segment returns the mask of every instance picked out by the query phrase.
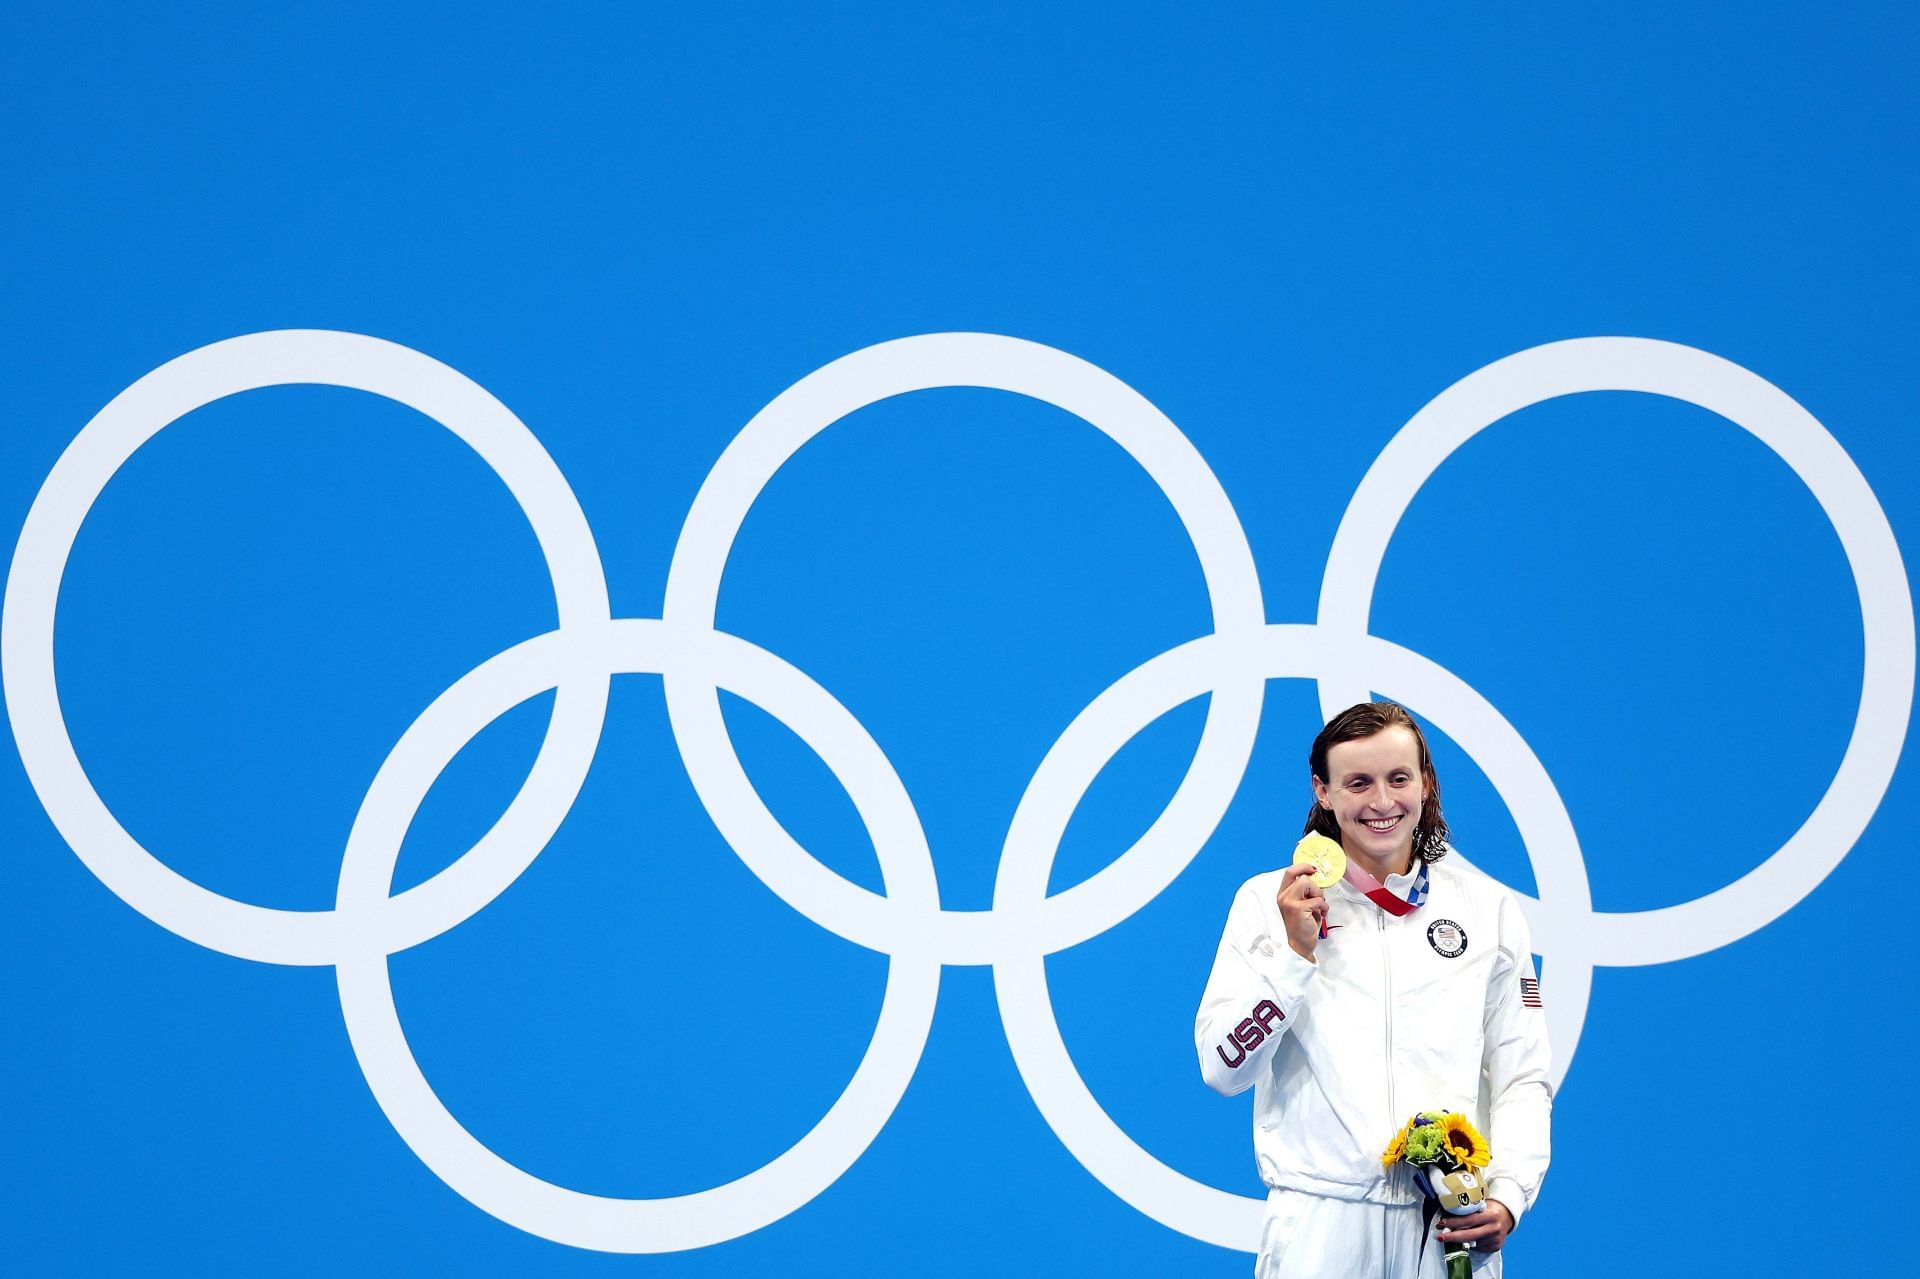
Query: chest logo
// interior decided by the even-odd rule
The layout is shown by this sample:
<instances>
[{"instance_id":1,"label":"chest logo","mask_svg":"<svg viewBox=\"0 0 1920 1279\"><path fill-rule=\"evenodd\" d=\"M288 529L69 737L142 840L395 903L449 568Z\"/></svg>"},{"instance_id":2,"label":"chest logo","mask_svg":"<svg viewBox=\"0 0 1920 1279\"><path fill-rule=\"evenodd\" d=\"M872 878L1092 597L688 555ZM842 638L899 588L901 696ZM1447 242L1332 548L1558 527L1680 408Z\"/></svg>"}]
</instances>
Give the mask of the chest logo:
<instances>
[{"instance_id":1,"label":"chest logo","mask_svg":"<svg viewBox=\"0 0 1920 1279\"><path fill-rule=\"evenodd\" d=\"M1446 958L1457 958L1466 952L1468 941L1466 931L1457 923L1449 919L1439 919L1428 927L1427 936L1430 944L1437 953Z\"/></svg>"}]
</instances>

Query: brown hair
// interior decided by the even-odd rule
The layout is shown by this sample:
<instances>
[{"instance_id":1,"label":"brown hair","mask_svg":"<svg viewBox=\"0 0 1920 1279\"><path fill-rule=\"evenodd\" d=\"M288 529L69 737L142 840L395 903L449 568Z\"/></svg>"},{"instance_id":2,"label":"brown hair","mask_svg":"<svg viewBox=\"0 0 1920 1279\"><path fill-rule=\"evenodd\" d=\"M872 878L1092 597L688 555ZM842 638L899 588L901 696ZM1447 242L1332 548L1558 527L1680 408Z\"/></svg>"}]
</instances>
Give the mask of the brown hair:
<instances>
[{"instance_id":1,"label":"brown hair","mask_svg":"<svg viewBox=\"0 0 1920 1279\"><path fill-rule=\"evenodd\" d=\"M1412 844L1414 853L1428 864L1439 860L1448 852L1448 827L1442 814L1440 790L1428 745L1420 727L1403 707L1390 701L1359 703L1335 715L1315 737L1309 755L1311 775L1325 785L1328 781L1327 755L1332 745L1369 737L1396 725L1409 729L1416 743L1420 769L1426 794ZM1338 820L1315 798L1302 833L1318 833L1339 842Z\"/></svg>"}]
</instances>

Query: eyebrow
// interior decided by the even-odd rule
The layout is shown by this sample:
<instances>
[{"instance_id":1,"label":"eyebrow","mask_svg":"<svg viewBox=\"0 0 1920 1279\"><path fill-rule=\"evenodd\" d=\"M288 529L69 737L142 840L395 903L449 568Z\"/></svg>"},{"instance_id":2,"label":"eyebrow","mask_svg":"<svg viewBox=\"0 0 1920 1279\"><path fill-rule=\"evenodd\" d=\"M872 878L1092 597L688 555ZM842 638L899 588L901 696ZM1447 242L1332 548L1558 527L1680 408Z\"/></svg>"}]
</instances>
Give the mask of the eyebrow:
<instances>
[{"instance_id":1,"label":"eyebrow","mask_svg":"<svg viewBox=\"0 0 1920 1279\"><path fill-rule=\"evenodd\" d=\"M1372 776L1369 772L1354 770L1340 774L1338 778L1339 782L1345 782L1360 778L1366 778ZM1418 772L1417 767L1400 765L1385 770L1388 774L1401 773L1413 774Z\"/></svg>"}]
</instances>

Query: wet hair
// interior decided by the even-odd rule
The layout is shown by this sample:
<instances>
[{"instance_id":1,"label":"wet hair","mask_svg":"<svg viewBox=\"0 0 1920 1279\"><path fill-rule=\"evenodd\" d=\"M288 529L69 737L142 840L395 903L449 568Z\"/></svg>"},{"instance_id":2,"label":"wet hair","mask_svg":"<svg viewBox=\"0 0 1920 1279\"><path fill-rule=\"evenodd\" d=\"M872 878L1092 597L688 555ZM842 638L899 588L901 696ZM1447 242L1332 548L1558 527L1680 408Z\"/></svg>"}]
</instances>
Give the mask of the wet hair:
<instances>
[{"instance_id":1,"label":"wet hair","mask_svg":"<svg viewBox=\"0 0 1920 1279\"><path fill-rule=\"evenodd\" d=\"M1442 814L1440 789L1424 733L1407 711L1396 703L1383 701L1356 704L1333 717L1313 740L1309 760L1311 775L1323 784L1329 783L1327 757L1332 745L1373 736L1396 725L1408 729L1416 742L1420 770L1426 794L1412 840L1413 853L1428 864L1440 860L1448 852L1448 827ZM1315 798L1302 833L1318 833L1339 842L1340 834L1336 817Z\"/></svg>"}]
</instances>

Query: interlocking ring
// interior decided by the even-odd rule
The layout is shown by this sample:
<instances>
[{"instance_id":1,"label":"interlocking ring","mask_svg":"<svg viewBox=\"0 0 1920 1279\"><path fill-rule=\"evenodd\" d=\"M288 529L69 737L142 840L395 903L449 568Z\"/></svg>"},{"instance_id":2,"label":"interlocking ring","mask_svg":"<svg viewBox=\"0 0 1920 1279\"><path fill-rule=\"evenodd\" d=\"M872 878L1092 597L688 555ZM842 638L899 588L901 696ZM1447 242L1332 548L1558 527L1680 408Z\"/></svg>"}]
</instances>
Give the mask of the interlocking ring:
<instances>
[{"instance_id":1,"label":"interlocking ring","mask_svg":"<svg viewBox=\"0 0 1920 1279\"><path fill-rule=\"evenodd\" d=\"M331 331L275 331L229 339L192 351L143 376L104 407L62 453L29 510L9 573L0 625L0 672L17 745L33 788L62 837L96 876L139 913L190 941L238 957L280 964L323 965L335 963L341 944L335 912L268 908L224 897L180 876L142 847L114 818L77 760L60 705L53 660L53 634L59 587L81 523L111 478L139 447L170 423L198 408L246 390L289 384L317 384L363 390L405 404L453 431L498 474L531 522L552 577L561 627L588 626L610 615L605 581L586 517L557 468L526 427L490 394L454 370L414 350L375 338ZM558 693L552 722L527 779L499 822L504 832L557 827L578 791L601 730L608 693L607 678L569 678ZM394 898L389 924L410 946L469 917L493 895L474 882L483 869L518 857L505 886L539 851L490 837L475 848L471 865L457 864Z\"/></svg>"},{"instance_id":2,"label":"interlocking ring","mask_svg":"<svg viewBox=\"0 0 1920 1279\"><path fill-rule=\"evenodd\" d=\"M1702 350L1640 338L1577 339L1524 350L1461 379L1415 415L1368 470L1338 526L1314 624L1267 624L1242 524L1203 458L1161 412L1114 376L1062 351L1009 337L951 332L881 343L824 366L778 396L728 445L695 499L670 566L662 619L613 619L594 538L570 488L532 434L490 394L447 366L392 342L346 333L283 330L217 342L163 365L114 398L77 436L45 480L21 531L0 617L0 676L27 776L65 841L110 890L159 925L211 949L260 962L335 966L352 1047L386 1116L421 1161L464 1198L518 1228L572 1246L618 1252L676 1252L737 1238L797 1210L851 1167L890 1118L922 1055L945 964L990 965L1010 1047L1034 1101L1072 1155L1120 1197L1162 1224L1207 1242L1254 1252L1265 1202L1208 1187L1160 1163L1131 1140L1094 1100L1063 1044L1048 991L1044 959L1122 923L1181 874L1227 811L1248 762L1268 679L1312 678L1327 714L1379 691L1411 706L1468 752L1510 808L1533 866L1539 897L1521 896L1557 995L1549 1011L1559 1081L1580 1038L1595 964L1658 964L1727 945L1780 916L1820 883L1858 839L1888 787L1912 708L1915 634L1908 581L1885 513L1853 462L1811 414L1761 377ZM191 409L251 388L297 383L354 387L407 404L457 433L499 474L533 526L554 583L559 625L477 666L417 717L378 771L348 837L334 909L273 910L218 895L163 866L120 825L84 774L67 733L54 678L52 637L59 585L81 523L108 481L142 443ZM1860 711L1835 779L1799 831L1744 878L1688 903L1639 912L1595 912L1573 823L1540 760L1501 714L1450 671L1367 630L1374 582L1392 532L1425 479L1469 437L1516 410L1568 393L1634 389L1712 409L1765 442L1807 485L1839 533L1861 600L1867 648ZM612 674L661 674L673 733L701 801L737 856L784 901L819 926L891 958L875 1037L845 1091L805 1138L761 1168L717 1188L661 1199L611 1199L552 1185L508 1163L462 1129L426 1083L397 1019L387 957L455 927L507 888L544 848L578 796L599 741ZM931 855L909 794L879 745L827 690L768 651L714 629L717 595L732 543L759 492L806 441L857 408L916 390L950 385L1004 389L1064 408L1112 437L1166 493L1194 545L1210 599L1214 631L1142 663L1093 699L1048 751L1015 808L986 912L942 909ZM392 874L404 832L435 779L466 743L509 708L555 689L553 718L526 781L495 825L465 854L425 882L393 895ZM721 688L749 699L802 737L850 795L881 860L883 895L831 872L780 828L746 777L718 708ZM1062 835L1087 788L1125 743L1167 711L1205 693L1210 703L1194 759L1165 809L1132 847L1086 881L1049 895L1047 882Z\"/></svg>"}]
</instances>

